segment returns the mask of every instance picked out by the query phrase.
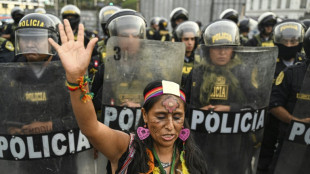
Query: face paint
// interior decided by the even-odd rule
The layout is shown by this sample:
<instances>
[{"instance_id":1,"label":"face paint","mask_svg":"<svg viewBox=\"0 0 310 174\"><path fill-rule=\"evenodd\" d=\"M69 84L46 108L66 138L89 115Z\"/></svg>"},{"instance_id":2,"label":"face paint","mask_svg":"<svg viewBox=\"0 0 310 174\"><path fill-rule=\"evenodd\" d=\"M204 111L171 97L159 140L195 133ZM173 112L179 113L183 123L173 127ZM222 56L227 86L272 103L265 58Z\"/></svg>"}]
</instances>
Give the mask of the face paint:
<instances>
[{"instance_id":1,"label":"face paint","mask_svg":"<svg viewBox=\"0 0 310 174\"><path fill-rule=\"evenodd\" d=\"M168 110L169 113L171 113L177 109L178 107L179 109L180 104L179 106L178 100L171 96L169 96L163 100L162 104L166 110Z\"/></svg>"}]
</instances>

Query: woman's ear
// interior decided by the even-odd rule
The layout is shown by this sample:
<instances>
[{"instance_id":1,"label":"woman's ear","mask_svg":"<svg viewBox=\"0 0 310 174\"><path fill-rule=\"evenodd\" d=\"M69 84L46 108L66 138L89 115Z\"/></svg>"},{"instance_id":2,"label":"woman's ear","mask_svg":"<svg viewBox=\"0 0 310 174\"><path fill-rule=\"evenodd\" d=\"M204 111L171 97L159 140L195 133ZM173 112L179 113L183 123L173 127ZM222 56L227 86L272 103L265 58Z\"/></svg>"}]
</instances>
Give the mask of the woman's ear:
<instances>
[{"instance_id":1,"label":"woman's ear","mask_svg":"<svg viewBox=\"0 0 310 174\"><path fill-rule=\"evenodd\" d=\"M141 108L142 113L143 117L144 123L147 123L147 114L144 108Z\"/></svg>"}]
</instances>

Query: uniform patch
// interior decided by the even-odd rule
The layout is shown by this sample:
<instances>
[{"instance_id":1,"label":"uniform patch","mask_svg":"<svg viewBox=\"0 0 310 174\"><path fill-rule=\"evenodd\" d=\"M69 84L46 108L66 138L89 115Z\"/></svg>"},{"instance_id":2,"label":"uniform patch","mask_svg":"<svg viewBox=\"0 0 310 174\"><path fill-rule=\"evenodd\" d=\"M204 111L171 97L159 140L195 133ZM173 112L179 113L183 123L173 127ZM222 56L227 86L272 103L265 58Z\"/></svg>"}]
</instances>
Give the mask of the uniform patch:
<instances>
[{"instance_id":1,"label":"uniform patch","mask_svg":"<svg viewBox=\"0 0 310 174\"><path fill-rule=\"evenodd\" d=\"M299 99L306 100L310 100L310 95L308 94L297 93L297 94L296 98Z\"/></svg>"},{"instance_id":2,"label":"uniform patch","mask_svg":"<svg viewBox=\"0 0 310 174\"><path fill-rule=\"evenodd\" d=\"M193 67L184 66L182 72L184 74L189 74L191 72L192 68Z\"/></svg>"},{"instance_id":3,"label":"uniform patch","mask_svg":"<svg viewBox=\"0 0 310 174\"><path fill-rule=\"evenodd\" d=\"M5 48L10 51L14 51L14 47L12 43L9 41L7 41L5 45Z\"/></svg>"},{"instance_id":4,"label":"uniform patch","mask_svg":"<svg viewBox=\"0 0 310 174\"><path fill-rule=\"evenodd\" d=\"M272 42L263 42L262 45L262 47L274 47L274 43Z\"/></svg>"},{"instance_id":5,"label":"uniform patch","mask_svg":"<svg viewBox=\"0 0 310 174\"><path fill-rule=\"evenodd\" d=\"M95 60L94 65L96 67L98 67L98 63L99 64L97 60Z\"/></svg>"},{"instance_id":6,"label":"uniform patch","mask_svg":"<svg viewBox=\"0 0 310 174\"><path fill-rule=\"evenodd\" d=\"M210 96L210 99L212 99L227 100L228 98L228 85L226 85L226 78L222 76L218 76L220 77L217 77L215 84L214 88L213 86L213 91Z\"/></svg>"},{"instance_id":7,"label":"uniform patch","mask_svg":"<svg viewBox=\"0 0 310 174\"><path fill-rule=\"evenodd\" d=\"M103 59L106 58L106 52L102 52L101 54Z\"/></svg>"},{"instance_id":8,"label":"uniform patch","mask_svg":"<svg viewBox=\"0 0 310 174\"><path fill-rule=\"evenodd\" d=\"M276 79L276 81L275 85L280 85L282 82L284 77L284 73L282 70Z\"/></svg>"},{"instance_id":9,"label":"uniform patch","mask_svg":"<svg viewBox=\"0 0 310 174\"><path fill-rule=\"evenodd\" d=\"M149 33L150 35L154 35L154 32L150 30Z\"/></svg>"}]
</instances>

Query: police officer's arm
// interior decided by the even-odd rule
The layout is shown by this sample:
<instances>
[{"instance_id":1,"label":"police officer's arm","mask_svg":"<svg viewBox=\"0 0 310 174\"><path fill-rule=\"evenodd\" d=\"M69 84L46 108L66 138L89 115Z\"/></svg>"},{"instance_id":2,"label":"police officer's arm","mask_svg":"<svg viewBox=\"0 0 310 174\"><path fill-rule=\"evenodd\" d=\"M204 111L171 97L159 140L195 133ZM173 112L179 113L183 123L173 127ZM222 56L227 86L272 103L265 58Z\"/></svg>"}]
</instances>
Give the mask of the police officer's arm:
<instances>
[{"instance_id":1,"label":"police officer's arm","mask_svg":"<svg viewBox=\"0 0 310 174\"><path fill-rule=\"evenodd\" d=\"M10 24L6 26L2 35L0 36L2 37L9 40L11 37L11 31L12 25Z\"/></svg>"},{"instance_id":2,"label":"police officer's arm","mask_svg":"<svg viewBox=\"0 0 310 174\"><path fill-rule=\"evenodd\" d=\"M290 120L295 120L303 122L310 122L310 118L300 119L296 117L289 113L289 112L285 107L289 99L289 95L292 90L292 83L291 85L292 79L290 78L293 78L292 75L288 75L288 71L284 71L284 74L282 71L279 75L276 80L275 84L272 89L270 100L270 112L280 120L286 123L290 123L292 121Z\"/></svg>"},{"instance_id":3,"label":"police officer's arm","mask_svg":"<svg viewBox=\"0 0 310 174\"><path fill-rule=\"evenodd\" d=\"M114 130L97 121L97 117L92 101L89 101L85 103L80 100L80 97L82 93L81 90L76 90L70 93L71 101L74 113L80 129L84 135L86 135L94 147L104 154L111 162L114 167L118 160L127 149L129 144L130 136L125 133L120 131ZM50 38L49 41L59 54L61 61L66 72L66 76L68 81L72 83L77 83L76 80L77 79L85 74L89 63L92 51L97 40L96 38L92 39L87 46L86 50L83 43L84 37L84 28L82 24L79 25L79 29L77 41L74 41L74 37L68 20L64 20L65 29L62 24L59 24L59 28L62 45L59 45Z\"/></svg>"}]
</instances>

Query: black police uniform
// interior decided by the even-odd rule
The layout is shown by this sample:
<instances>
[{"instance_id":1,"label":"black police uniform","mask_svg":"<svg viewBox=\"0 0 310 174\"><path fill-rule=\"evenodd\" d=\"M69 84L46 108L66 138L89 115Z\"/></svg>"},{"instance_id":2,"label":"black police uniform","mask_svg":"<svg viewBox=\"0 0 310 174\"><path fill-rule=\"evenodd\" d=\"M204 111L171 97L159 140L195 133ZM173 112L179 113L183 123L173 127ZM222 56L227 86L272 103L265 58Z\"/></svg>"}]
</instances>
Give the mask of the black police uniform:
<instances>
[{"instance_id":1,"label":"black police uniform","mask_svg":"<svg viewBox=\"0 0 310 174\"><path fill-rule=\"evenodd\" d=\"M15 30L18 26L18 24L12 23L11 24L7 24L7 25L4 29L3 35L4 34L10 34L10 39L9 39L14 45L15 41Z\"/></svg>"},{"instance_id":2,"label":"black police uniform","mask_svg":"<svg viewBox=\"0 0 310 174\"><path fill-rule=\"evenodd\" d=\"M259 159L258 167L258 171L263 172L269 171L268 167L269 168L271 162L274 155L274 152L276 148L276 145L278 141L278 134L279 124L280 120L270 113L268 113L267 119L264 131L264 137L262 143ZM283 59L279 58L277 58L276 68L275 70L274 79L274 83L281 71L282 71L288 67L284 64ZM297 53L293 64L299 64L306 61L306 56L302 53Z\"/></svg>"},{"instance_id":3,"label":"black police uniform","mask_svg":"<svg viewBox=\"0 0 310 174\"><path fill-rule=\"evenodd\" d=\"M272 108L280 106L282 106L292 115L297 100L296 95L300 92L301 88L307 68L309 64L309 60L306 61L299 64L291 66L287 68L282 72L279 75L272 90L269 107ZM279 122L279 144L276 151L273 163L272 169L274 169L274 165L275 165L283 144L284 138L286 134L288 126L288 124L283 122Z\"/></svg>"},{"instance_id":4,"label":"black police uniform","mask_svg":"<svg viewBox=\"0 0 310 174\"><path fill-rule=\"evenodd\" d=\"M188 75L189 75L192 70L194 66L195 55L194 50L191 55L189 56L191 57L186 57L185 55L184 60L184 62L182 72L181 87L185 87L186 80Z\"/></svg>"},{"instance_id":5,"label":"black police uniform","mask_svg":"<svg viewBox=\"0 0 310 174\"><path fill-rule=\"evenodd\" d=\"M146 30L146 35L147 39L151 40L155 40L155 36L157 32L154 28L150 28Z\"/></svg>"},{"instance_id":6,"label":"black police uniform","mask_svg":"<svg viewBox=\"0 0 310 174\"><path fill-rule=\"evenodd\" d=\"M1 37L0 38L0 63L12 62L14 59L14 48L13 44L9 41Z\"/></svg>"},{"instance_id":7,"label":"black police uniform","mask_svg":"<svg viewBox=\"0 0 310 174\"><path fill-rule=\"evenodd\" d=\"M246 46L255 46L270 47L274 46L273 40L272 39L272 35L271 35L267 38L262 37L262 35L260 34L255 35L252 39L250 39L243 45Z\"/></svg>"}]
</instances>

